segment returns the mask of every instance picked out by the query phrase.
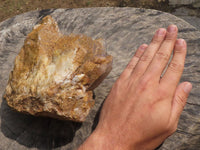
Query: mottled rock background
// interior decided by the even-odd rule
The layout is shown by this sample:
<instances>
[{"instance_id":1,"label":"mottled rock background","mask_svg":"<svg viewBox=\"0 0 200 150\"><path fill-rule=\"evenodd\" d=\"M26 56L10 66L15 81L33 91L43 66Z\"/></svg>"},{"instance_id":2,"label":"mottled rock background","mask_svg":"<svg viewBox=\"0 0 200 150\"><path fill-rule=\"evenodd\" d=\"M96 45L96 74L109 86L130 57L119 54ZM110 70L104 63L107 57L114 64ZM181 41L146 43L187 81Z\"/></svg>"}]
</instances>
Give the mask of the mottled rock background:
<instances>
[{"instance_id":1,"label":"mottled rock background","mask_svg":"<svg viewBox=\"0 0 200 150\"><path fill-rule=\"evenodd\" d=\"M195 6L198 7L199 7L200 3L200 1L198 0L169 0L169 4L174 5L186 5L190 4L194 6L195 8Z\"/></svg>"},{"instance_id":2,"label":"mottled rock background","mask_svg":"<svg viewBox=\"0 0 200 150\"><path fill-rule=\"evenodd\" d=\"M103 101L106 97L114 82L123 70L139 45L143 43L149 43L156 29L160 27L166 27L170 24L176 24L179 29L179 37L187 40L188 44L188 52L186 60L185 68L181 81L189 81L193 83L193 89L186 106L181 116L180 122L176 133L167 139L159 150L196 150L200 148L200 102L199 98L200 58L199 60L200 53L199 49L200 45L200 32L195 28L186 22L172 15L158 11L132 8L87 8L85 9L63 9L49 10L29 12L12 18L0 23L0 98L1 107L0 108L0 150L10 150L43 149L70 150L79 146L90 134L95 127L98 119L98 111ZM2 96L5 90L9 74L12 69L15 57L19 51L27 34L31 31L33 26L39 22L43 17L50 14L58 22L61 32L65 34L74 33L83 33L94 38L101 38L105 39L106 48L108 53L114 57L113 70L94 92L96 103L90 114L85 122L81 124L67 121L62 121L49 118L39 118L18 113L9 108Z\"/></svg>"}]
</instances>

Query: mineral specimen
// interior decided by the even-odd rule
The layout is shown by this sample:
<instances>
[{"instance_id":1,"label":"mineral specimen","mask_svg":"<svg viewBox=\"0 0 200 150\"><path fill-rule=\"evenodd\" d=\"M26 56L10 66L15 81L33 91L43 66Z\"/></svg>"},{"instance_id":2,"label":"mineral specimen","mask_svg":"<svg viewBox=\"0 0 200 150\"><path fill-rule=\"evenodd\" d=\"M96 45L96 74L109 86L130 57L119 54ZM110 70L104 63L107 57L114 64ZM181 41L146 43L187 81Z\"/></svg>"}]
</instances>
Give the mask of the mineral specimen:
<instances>
[{"instance_id":1,"label":"mineral specimen","mask_svg":"<svg viewBox=\"0 0 200 150\"><path fill-rule=\"evenodd\" d=\"M32 32L28 35L20 52L16 58L13 71L10 74L4 97L7 101L8 105L18 111L38 116L47 116L62 119L80 122L84 121L94 103L92 90L105 78L112 68L112 56L108 55L102 45L102 40L93 40L93 39L84 35L76 35L72 34L68 36L60 34L57 23L50 16L46 16L41 23L35 26Z\"/></svg>"}]
</instances>

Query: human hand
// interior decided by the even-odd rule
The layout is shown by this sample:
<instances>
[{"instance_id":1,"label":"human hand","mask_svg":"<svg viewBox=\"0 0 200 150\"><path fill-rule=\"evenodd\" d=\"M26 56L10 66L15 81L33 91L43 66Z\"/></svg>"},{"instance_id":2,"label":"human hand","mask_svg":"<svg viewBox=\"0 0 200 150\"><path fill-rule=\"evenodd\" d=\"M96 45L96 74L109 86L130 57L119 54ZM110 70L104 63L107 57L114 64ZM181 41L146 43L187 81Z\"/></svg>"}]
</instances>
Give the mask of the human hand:
<instances>
[{"instance_id":1,"label":"human hand","mask_svg":"<svg viewBox=\"0 0 200 150\"><path fill-rule=\"evenodd\" d=\"M167 29L159 28L148 47L145 43L136 51L135 55L113 86L103 106L101 113L99 122L96 129L80 148L80 150L98 150L102 149L107 150L151 150L156 148L160 144L169 136L176 131L180 115L185 105L188 95L192 88L191 83L187 82L179 83L184 66L184 62L187 48L186 43L183 39L177 39L178 28L174 25L170 25ZM162 77L161 76L168 63L172 50L174 55L166 71Z\"/></svg>"}]
</instances>

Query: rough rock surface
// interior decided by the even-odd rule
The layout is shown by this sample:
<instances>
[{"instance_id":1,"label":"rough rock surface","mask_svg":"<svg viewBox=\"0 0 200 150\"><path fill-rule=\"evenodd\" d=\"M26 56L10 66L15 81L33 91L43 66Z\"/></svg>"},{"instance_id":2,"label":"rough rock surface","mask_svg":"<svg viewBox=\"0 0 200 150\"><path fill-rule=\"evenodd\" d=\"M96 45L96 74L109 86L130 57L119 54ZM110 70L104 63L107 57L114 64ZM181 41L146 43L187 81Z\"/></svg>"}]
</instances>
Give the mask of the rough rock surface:
<instances>
[{"instance_id":1,"label":"rough rock surface","mask_svg":"<svg viewBox=\"0 0 200 150\"><path fill-rule=\"evenodd\" d=\"M51 16L47 16L42 20L41 24L36 25L31 33L26 38L25 43L15 61L14 70L11 72L4 96L6 98L8 105L20 112L30 113L28 114L47 116L82 122L84 121L94 103L92 90L102 81L110 71L112 66L112 56L108 55L107 54L102 45L100 40L93 40L89 37L82 35L72 35L66 36L61 34L56 23Z\"/></svg>"},{"instance_id":2,"label":"rough rock surface","mask_svg":"<svg viewBox=\"0 0 200 150\"><path fill-rule=\"evenodd\" d=\"M16 16L0 23L0 97L2 98L8 80L9 74L13 67L13 61L20 50L28 33L32 30L33 26L39 22L45 15L51 15L56 21L62 33L66 34L75 33L77 34L82 33L95 39L100 38L105 39L107 52L113 56L113 63L112 70L99 86L94 90L95 98L95 103L85 121L81 124L68 121L56 120L52 118L44 118L29 116L13 111L8 106L5 99L1 99L0 114L0 150L52 150L74 150L89 136L96 125L98 121L98 114L101 104L108 94L113 84L119 76L134 54L137 47L141 44L150 42L153 35L158 28L162 27L166 27L170 24L176 24L179 29L178 37L186 39L188 45L188 49L185 67L181 81L190 81L193 85L193 89L190 95L186 106L181 116L177 131L165 141L159 150L198 150L200 146L200 92L199 80L200 78L200 32L190 24L179 18L173 15L155 10L131 8L87 8L83 9L55 9L30 12Z\"/></svg>"},{"instance_id":3,"label":"rough rock surface","mask_svg":"<svg viewBox=\"0 0 200 150\"><path fill-rule=\"evenodd\" d=\"M178 7L178 9L177 7L173 13L172 11L172 14L178 17L183 19L189 23L193 26L196 27L200 32L200 9L196 10L198 9L195 10L190 8L184 7Z\"/></svg>"}]
</instances>

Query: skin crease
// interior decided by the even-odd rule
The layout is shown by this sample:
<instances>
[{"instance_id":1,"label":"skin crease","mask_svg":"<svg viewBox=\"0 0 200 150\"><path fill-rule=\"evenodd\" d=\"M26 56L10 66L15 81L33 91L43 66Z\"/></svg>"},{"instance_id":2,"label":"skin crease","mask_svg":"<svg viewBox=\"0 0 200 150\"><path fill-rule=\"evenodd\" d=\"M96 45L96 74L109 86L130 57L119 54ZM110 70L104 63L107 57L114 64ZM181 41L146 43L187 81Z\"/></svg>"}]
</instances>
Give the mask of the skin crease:
<instances>
[{"instance_id":1,"label":"skin crease","mask_svg":"<svg viewBox=\"0 0 200 150\"><path fill-rule=\"evenodd\" d=\"M144 44L140 46L131 60L123 72L114 84L105 102L101 111L99 122L96 129L94 131L88 138L79 148L79 150L153 150L162 143L165 139L176 131L180 115L186 103L187 98L192 88L191 83L187 82L179 83L184 68L187 46L185 40L181 39L177 39L178 28L174 25L170 25L167 29L162 28L158 29L149 45ZM165 73L161 79L161 75L168 62L172 52L174 55Z\"/></svg>"}]
</instances>

